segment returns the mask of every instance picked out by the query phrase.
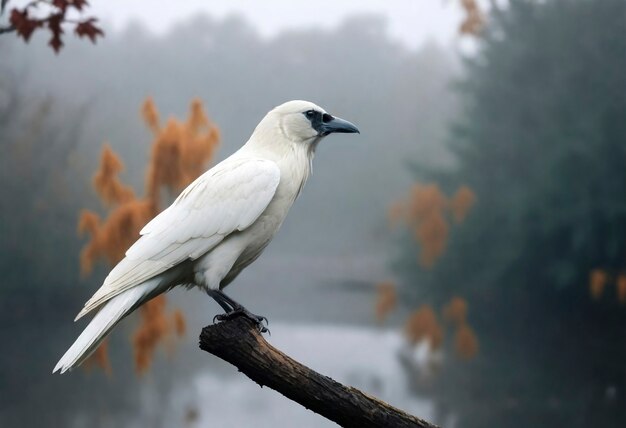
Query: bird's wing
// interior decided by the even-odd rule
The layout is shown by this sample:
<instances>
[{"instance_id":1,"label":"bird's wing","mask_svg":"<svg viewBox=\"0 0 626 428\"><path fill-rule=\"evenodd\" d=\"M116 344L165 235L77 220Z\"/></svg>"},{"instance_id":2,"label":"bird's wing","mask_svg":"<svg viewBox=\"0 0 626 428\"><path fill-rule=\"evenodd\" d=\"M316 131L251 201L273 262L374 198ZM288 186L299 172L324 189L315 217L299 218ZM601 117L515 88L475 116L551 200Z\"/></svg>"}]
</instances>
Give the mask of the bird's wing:
<instances>
[{"instance_id":1,"label":"bird's wing","mask_svg":"<svg viewBox=\"0 0 626 428\"><path fill-rule=\"evenodd\" d=\"M109 273L102 286L86 304L83 310L78 314L77 319L113 297L187 260L195 260L213 248L231 233L245 229L255 222L273 198L280 179L280 170L274 162L262 159L239 159L224 161L198 178L183 191L173 204L150 221L140 232L141 236L126 252L126 257Z\"/></svg>"}]
</instances>

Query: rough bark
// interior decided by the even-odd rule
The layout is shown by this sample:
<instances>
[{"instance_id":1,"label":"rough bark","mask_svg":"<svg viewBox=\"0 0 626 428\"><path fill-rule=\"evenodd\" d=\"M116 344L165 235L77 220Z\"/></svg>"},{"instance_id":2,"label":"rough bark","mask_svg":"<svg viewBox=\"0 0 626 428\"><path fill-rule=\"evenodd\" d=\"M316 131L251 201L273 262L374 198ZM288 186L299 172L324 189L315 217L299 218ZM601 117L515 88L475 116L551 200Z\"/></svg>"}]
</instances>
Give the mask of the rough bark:
<instances>
[{"instance_id":1,"label":"rough bark","mask_svg":"<svg viewBox=\"0 0 626 428\"><path fill-rule=\"evenodd\" d=\"M200 348L232 364L254 381L262 386L267 386L279 392L290 399L344 427L357 427L361 428L376 427L409 427L436 428L434 425L402 411L376 398L366 394L355 388L343 385L326 376L319 374L291 358L269 344L251 321L243 317L233 319L204 327L200 336Z\"/></svg>"}]
</instances>

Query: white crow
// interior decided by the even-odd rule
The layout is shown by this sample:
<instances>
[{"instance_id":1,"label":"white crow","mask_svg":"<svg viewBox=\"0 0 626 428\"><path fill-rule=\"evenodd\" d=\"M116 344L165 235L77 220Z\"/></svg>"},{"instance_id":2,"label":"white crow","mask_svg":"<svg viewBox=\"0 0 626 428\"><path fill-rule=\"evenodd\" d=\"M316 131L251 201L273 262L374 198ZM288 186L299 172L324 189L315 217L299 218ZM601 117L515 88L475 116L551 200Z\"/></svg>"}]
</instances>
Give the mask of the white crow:
<instances>
[{"instance_id":1,"label":"white crow","mask_svg":"<svg viewBox=\"0 0 626 428\"><path fill-rule=\"evenodd\" d=\"M252 314L222 291L241 271L258 257L271 240L281 225L294 201L300 193L311 171L311 164L317 144L330 133L355 133L359 130L349 122L331 115L315 104L304 101L290 101L275 108L262 119L245 145L232 155L203 174L186 188L171 205L152 220L140 231L140 237L128 250L124 259L113 268L100 288L84 306L77 319L94 310L99 311L74 343L58 362L53 371L62 373L79 365L90 355L118 322L148 300L178 285L189 287L196 286L204 290L219 303L226 313L216 317L219 321L241 315L252 318L263 332L263 317Z\"/></svg>"}]
</instances>

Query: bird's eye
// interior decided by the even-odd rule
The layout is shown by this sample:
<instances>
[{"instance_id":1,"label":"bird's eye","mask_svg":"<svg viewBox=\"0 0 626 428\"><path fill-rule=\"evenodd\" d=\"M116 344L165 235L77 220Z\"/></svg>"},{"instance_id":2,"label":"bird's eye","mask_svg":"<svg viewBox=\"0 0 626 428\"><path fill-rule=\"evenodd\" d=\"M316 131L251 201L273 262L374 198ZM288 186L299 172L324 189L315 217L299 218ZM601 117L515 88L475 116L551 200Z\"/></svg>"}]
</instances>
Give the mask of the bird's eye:
<instances>
[{"instance_id":1,"label":"bird's eye","mask_svg":"<svg viewBox=\"0 0 626 428\"><path fill-rule=\"evenodd\" d=\"M327 123L334 119L335 118L331 115L327 113L324 113L322 116L322 121L323 123Z\"/></svg>"},{"instance_id":2,"label":"bird's eye","mask_svg":"<svg viewBox=\"0 0 626 428\"><path fill-rule=\"evenodd\" d=\"M312 119L315 115L315 110L309 110L304 113L305 115L308 119Z\"/></svg>"}]
</instances>

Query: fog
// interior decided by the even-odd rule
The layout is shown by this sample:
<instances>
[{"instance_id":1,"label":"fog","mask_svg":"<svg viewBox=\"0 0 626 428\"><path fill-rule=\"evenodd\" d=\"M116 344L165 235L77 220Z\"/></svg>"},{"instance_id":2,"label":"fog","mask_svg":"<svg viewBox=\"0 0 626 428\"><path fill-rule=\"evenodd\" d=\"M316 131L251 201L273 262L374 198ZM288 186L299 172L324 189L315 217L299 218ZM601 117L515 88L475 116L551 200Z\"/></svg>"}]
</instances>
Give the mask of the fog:
<instances>
[{"instance_id":1,"label":"fog","mask_svg":"<svg viewBox=\"0 0 626 428\"><path fill-rule=\"evenodd\" d=\"M94 271L81 275L80 253L91 237L76 233L83 209L105 218L116 208L105 205L92 184L106 143L125 165L118 178L144 198L153 142L159 138L141 116L142 105L151 97L164 125L170 117L185 122L193 99L198 99L220 132L220 145L207 168L239 149L268 110L289 99L307 99L358 125L360 135L331 135L318 146L310 179L269 248L226 289L227 294L270 320L270 342L315 369L444 427L594 425L621 428L626 422L626 319L624 138L626 44L623 0L512 1L481 5L480 30L464 31L460 2L341 2L330 19L323 19L332 2L235 2L210 7L195 1L176 8L162 1L148 7L114 1L93 6L107 33L95 45L75 38L68 27L60 54L54 54L42 29L26 44L12 33L0 34L0 284L0 426L136 427L147 426L333 426L330 422L266 388L261 389L233 367L197 349L198 335L221 309L201 291L177 289L168 293L167 316L179 308L186 322L185 335L170 334L158 346L145 373L137 370L133 340L141 318L134 314L117 326L108 344L111 374L97 366L54 377L50 370L86 324L71 320L102 282L111 266L105 257L98 257ZM180 189L162 191L169 203Z\"/></svg>"}]
</instances>

